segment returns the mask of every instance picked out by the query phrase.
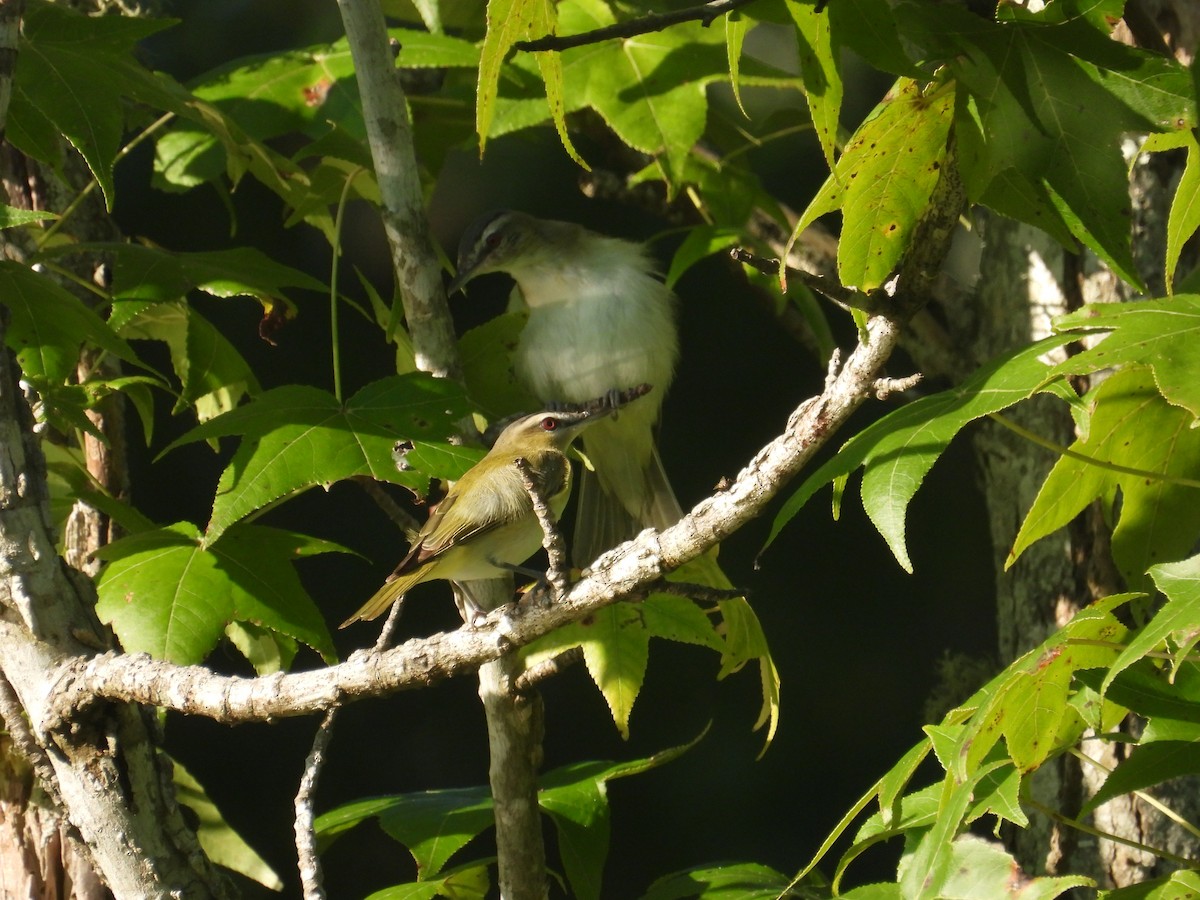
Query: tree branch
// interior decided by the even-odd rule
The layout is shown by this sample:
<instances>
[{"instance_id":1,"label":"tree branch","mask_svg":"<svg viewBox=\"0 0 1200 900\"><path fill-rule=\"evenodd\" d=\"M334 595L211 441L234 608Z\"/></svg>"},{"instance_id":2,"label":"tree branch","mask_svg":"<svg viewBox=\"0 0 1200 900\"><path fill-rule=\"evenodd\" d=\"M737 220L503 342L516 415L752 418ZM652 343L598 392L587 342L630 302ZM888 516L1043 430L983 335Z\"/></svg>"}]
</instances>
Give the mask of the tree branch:
<instances>
[{"instance_id":1,"label":"tree branch","mask_svg":"<svg viewBox=\"0 0 1200 900\"><path fill-rule=\"evenodd\" d=\"M249 678L221 676L199 666L178 666L141 655L104 654L61 663L52 696L54 713L63 723L100 698L124 699L207 717L229 724L322 712L336 702L430 686L444 679L469 672L549 632L623 598L643 591L663 576L723 540L762 512L767 503L871 394L882 367L897 343L899 324L880 317L870 323L867 335L821 395L803 402L792 415L783 433L762 449L726 489L700 502L676 524L661 532L648 531L602 555L585 578L573 584L560 602L546 607L506 605L481 618L478 626L416 639L384 652L358 652L342 664L314 671ZM0 641L12 625L0 621Z\"/></svg>"},{"instance_id":2,"label":"tree branch","mask_svg":"<svg viewBox=\"0 0 1200 900\"><path fill-rule=\"evenodd\" d=\"M533 508L543 532L543 548L547 551L548 563L546 576L553 593L554 599L558 600L566 591L569 581L569 565L564 541L555 514L550 508L542 493L541 486L527 460L518 456L515 464L522 478L523 485L531 500Z\"/></svg>"},{"instance_id":3,"label":"tree branch","mask_svg":"<svg viewBox=\"0 0 1200 900\"><path fill-rule=\"evenodd\" d=\"M418 368L439 376L460 377L461 369L454 330L441 277L441 271L422 204L422 194L406 98L396 72L381 6L373 0L338 0L361 96L364 120L380 195L381 213L392 256L393 269L401 296Z\"/></svg>"},{"instance_id":4,"label":"tree branch","mask_svg":"<svg viewBox=\"0 0 1200 900\"><path fill-rule=\"evenodd\" d=\"M804 270L787 266L786 276L801 281L806 287L830 300L842 308L859 310L870 315L881 315L887 312L886 295L880 292L866 293L842 286L832 279L810 273ZM779 260L762 258L741 247L735 247L730 252L731 257L737 261L750 266L767 275L776 276L779 271Z\"/></svg>"},{"instance_id":5,"label":"tree branch","mask_svg":"<svg viewBox=\"0 0 1200 900\"><path fill-rule=\"evenodd\" d=\"M612 39L630 37L663 30L670 26L688 21L700 21L706 28L718 17L753 2L753 0L713 0L701 6L687 8L666 13L652 14L579 34L564 36L549 35L538 39L515 42L513 46L518 50L529 52L550 51L559 51Z\"/></svg>"}]
</instances>

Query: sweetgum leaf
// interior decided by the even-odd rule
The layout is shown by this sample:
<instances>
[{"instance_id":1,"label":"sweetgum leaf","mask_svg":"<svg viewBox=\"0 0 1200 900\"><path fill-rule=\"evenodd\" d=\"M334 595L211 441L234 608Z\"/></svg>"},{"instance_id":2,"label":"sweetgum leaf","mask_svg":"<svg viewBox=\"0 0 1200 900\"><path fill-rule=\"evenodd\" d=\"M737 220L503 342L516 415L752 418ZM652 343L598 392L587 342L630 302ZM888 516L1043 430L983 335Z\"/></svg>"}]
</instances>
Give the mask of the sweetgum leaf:
<instances>
[{"instance_id":1,"label":"sweetgum leaf","mask_svg":"<svg viewBox=\"0 0 1200 900\"><path fill-rule=\"evenodd\" d=\"M1117 371L1088 396L1092 411L1087 437L1075 441L1069 448L1074 455L1060 457L1046 479L1015 540L1006 565L1010 567L1028 546L1065 525L1082 509L1097 498L1110 497L1118 487L1123 498L1112 538L1113 557L1130 585L1145 581L1145 571L1155 563L1182 558L1193 546L1200 529L1200 489L1172 479L1192 477L1200 468L1200 430L1192 428L1193 415L1164 401L1148 368L1134 368Z\"/></svg>"},{"instance_id":2,"label":"sweetgum leaf","mask_svg":"<svg viewBox=\"0 0 1200 900\"><path fill-rule=\"evenodd\" d=\"M313 648L328 662L336 656L322 615L303 588L292 564L297 557L329 552L351 552L335 544L277 529L246 525L232 529L219 544L206 545L195 525L184 522L119 539L96 554L107 563L97 578L97 613L102 621L112 626L126 652L141 652L182 665L200 663L214 649L229 622L244 621L285 634Z\"/></svg>"},{"instance_id":3,"label":"sweetgum leaf","mask_svg":"<svg viewBox=\"0 0 1200 900\"><path fill-rule=\"evenodd\" d=\"M129 362L137 362L137 355L98 315L50 278L14 261L0 259L0 303L7 307L10 317L6 330L6 343L15 353L23 371L30 378L60 384L74 374L78 362L80 345L87 342Z\"/></svg>"},{"instance_id":4,"label":"sweetgum leaf","mask_svg":"<svg viewBox=\"0 0 1200 900\"><path fill-rule=\"evenodd\" d=\"M1147 365L1153 370L1156 387L1168 402L1184 408L1195 418L1200 418L1200 324L1200 295L1181 294L1174 297L1115 304L1091 304L1055 321L1057 331L1111 332L1104 340L1067 359L1052 370L1049 376L1087 374L1103 369L1123 365Z\"/></svg>"},{"instance_id":5,"label":"sweetgum leaf","mask_svg":"<svg viewBox=\"0 0 1200 900\"><path fill-rule=\"evenodd\" d=\"M397 439L440 438L452 433L455 421L467 413L467 404L460 386L421 373L387 378L368 384L342 404L331 394L311 386L291 385L267 391L250 403L200 425L169 446L164 453L183 443L239 434L244 439L221 477L205 542L212 543L235 522L281 498L305 489L360 475L421 489L429 477L425 472L398 471L391 452Z\"/></svg>"},{"instance_id":6,"label":"sweetgum leaf","mask_svg":"<svg viewBox=\"0 0 1200 900\"><path fill-rule=\"evenodd\" d=\"M862 490L864 508L904 569L911 572L904 531L907 507L931 467L952 439L969 422L1023 400L1045 382L1050 366L1040 359L1041 355L1068 341L1068 336L1058 336L1024 347L984 365L958 387L921 398L883 417L846 442L837 454L806 479L797 491L784 503L773 524L763 551L820 487L844 478L860 466L864 467Z\"/></svg>"}]
</instances>

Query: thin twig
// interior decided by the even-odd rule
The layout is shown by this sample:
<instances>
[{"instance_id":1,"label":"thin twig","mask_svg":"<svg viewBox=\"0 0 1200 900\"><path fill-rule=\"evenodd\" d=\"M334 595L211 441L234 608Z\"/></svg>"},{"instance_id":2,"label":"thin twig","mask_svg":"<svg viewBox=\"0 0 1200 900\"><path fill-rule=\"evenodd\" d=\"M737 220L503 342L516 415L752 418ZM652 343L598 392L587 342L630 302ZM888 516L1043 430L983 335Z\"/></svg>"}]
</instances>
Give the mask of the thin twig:
<instances>
[{"instance_id":1,"label":"thin twig","mask_svg":"<svg viewBox=\"0 0 1200 900\"><path fill-rule=\"evenodd\" d=\"M523 486L531 499L533 508L543 532L543 544L548 556L547 579L553 591L554 599L559 600L565 593L569 584L569 565L567 557L565 542L559 529L557 519L544 497L536 476L526 459L518 457L513 461L522 477Z\"/></svg>"},{"instance_id":2,"label":"thin twig","mask_svg":"<svg viewBox=\"0 0 1200 900\"><path fill-rule=\"evenodd\" d=\"M305 900L325 900L326 894L323 884L322 869L316 846L314 798L321 771L326 760L326 751L332 739L334 725L342 703L337 699L328 709L314 736L313 744L307 757L294 802L295 816L294 828L298 860L298 872L300 876ZM400 602L393 605L375 644L375 651L380 652L390 644L404 605Z\"/></svg>"},{"instance_id":3,"label":"thin twig","mask_svg":"<svg viewBox=\"0 0 1200 900\"><path fill-rule=\"evenodd\" d=\"M699 21L706 27L720 16L753 2L753 0L712 0L704 5L658 14L652 14L579 34L564 36L549 35L533 40L515 42L513 46L519 50L528 52L549 51L560 51L612 39L630 37L663 30L673 25L688 21Z\"/></svg>"},{"instance_id":4,"label":"thin twig","mask_svg":"<svg viewBox=\"0 0 1200 900\"><path fill-rule=\"evenodd\" d=\"M812 291L821 295L843 308L856 309L871 315L887 314L888 310L887 305L880 302L879 297L884 295L864 293L838 284L830 279L788 266L786 270L788 278L799 280ZM736 247L730 251L730 255L734 260L750 266L758 271L771 276L777 275L779 271L779 260L761 257L744 248Z\"/></svg>"},{"instance_id":5,"label":"thin twig","mask_svg":"<svg viewBox=\"0 0 1200 900\"><path fill-rule=\"evenodd\" d=\"M1097 838L1111 841L1150 854L1170 863L1187 868L1196 868L1200 861L1176 854L1164 848L1152 846L1126 838L1111 832L1096 828L1078 820L1069 817L1031 798L1023 797L1021 802L1057 823L1074 829Z\"/></svg>"},{"instance_id":6,"label":"thin twig","mask_svg":"<svg viewBox=\"0 0 1200 900\"><path fill-rule=\"evenodd\" d=\"M913 389L921 382L923 377L921 373L917 373L904 377L886 377L877 379L873 387L875 398L882 401L886 399L893 393L899 393Z\"/></svg>"},{"instance_id":7,"label":"thin twig","mask_svg":"<svg viewBox=\"0 0 1200 900\"><path fill-rule=\"evenodd\" d=\"M518 693L527 693L542 682L561 673L571 666L583 661L583 649L579 645L566 650L527 669L513 681L512 689Z\"/></svg>"}]
</instances>

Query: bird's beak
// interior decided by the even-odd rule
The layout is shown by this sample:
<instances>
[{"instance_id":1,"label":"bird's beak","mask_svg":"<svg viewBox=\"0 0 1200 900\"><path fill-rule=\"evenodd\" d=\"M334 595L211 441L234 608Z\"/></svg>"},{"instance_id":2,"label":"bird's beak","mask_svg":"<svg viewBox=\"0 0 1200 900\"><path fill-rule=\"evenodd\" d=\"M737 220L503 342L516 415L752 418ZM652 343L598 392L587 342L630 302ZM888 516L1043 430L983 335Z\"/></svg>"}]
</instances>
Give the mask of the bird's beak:
<instances>
[{"instance_id":1,"label":"bird's beak","mask_svg":"<svg viewBox=\"0 0 1200 900\"><path fill-rule=\"evenodd\" d=\"M462 289L465 284L471 279L473 272L473 267L460 265L458 273L446 287L446 293L448 297L453 295Z\"/></svg>"}]
</instances>

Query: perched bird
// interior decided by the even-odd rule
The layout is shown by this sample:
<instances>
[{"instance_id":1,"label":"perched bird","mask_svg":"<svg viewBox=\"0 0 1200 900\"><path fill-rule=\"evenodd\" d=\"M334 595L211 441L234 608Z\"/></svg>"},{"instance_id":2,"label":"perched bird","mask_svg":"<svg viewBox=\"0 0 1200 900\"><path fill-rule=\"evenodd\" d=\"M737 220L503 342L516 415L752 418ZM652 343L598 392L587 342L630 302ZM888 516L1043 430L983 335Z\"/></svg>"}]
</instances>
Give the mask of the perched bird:
<instances>
[{"instance_id":1,"label":"perched bird","mask_svg":"<svg viewBox=\"0 0 1200 900\"><path fill-rule=\"evenodd\" d=\"M641 245L593 232L573 223L539 219L517 211L499 211L481 217L465 231L458 253L458 274L447 290L452 293L477 275L502 270L516 281L511 307L528 308L528 317L513 358L516 376L539 401L548 405L581 403L629 384L650 383L655 390L619 413L589 428L583 439L584 452L595 471L582 472L573 548L575 563L582 565L646 527L665 528L680 518L681 511L662 466L653 433L679 355L673 293L654 275L654 265Z\"/></svg>"},{"instance_id":2,"label":"perched bird","mask_svg":"<svg viewBox=\"0 0 1200 900\"><path fill-rule=\"evenodd\" d=\"M456 482L429 517L410 548L383 586L340 627L377 617L413 586L435 579L466 581L495 578L530 557L542 543L543 532L515 461L524 458L542 495L556 515L560 515L571 490L571 466L565 452L576 437L588 426L614 411L617 406L609 404L575 411L543 412L521 417L503 429L491 450Z\"/></svg>"}]
</instances>

